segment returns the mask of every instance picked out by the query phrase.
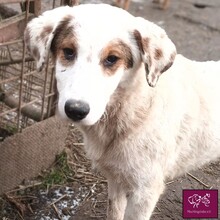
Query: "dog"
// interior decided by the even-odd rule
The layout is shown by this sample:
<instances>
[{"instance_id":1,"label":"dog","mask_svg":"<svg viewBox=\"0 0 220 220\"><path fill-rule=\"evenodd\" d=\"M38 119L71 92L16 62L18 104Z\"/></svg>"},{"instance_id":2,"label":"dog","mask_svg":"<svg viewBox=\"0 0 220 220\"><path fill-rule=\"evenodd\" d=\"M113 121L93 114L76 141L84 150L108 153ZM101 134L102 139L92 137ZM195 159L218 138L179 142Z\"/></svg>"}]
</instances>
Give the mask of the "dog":
<instances>
[{"instance_id":1,"label":"dog","mask_svg":"<svg viewBox=\"0 0 220 220\"><path fill-rule=\"evenodd\" d=\"M219 158L220 154L220 62L209 61L205 62L192 61L177 53L175 46L164 30L157 25L140 17L135 17L122 9L104 4L84 4L73 7L65 6L48 11L29 22L26 28L24 39L31 53L37 62L37 67L40 72L43 68L50 52L55 62L57 86L59 94L58 107L59 115L65 120L74 122L83 134L86 154L91 160L94 168L98 169L108 180L108 220L146 220L150 218L157 202L164 189L164 182L175 177Z\"/></svg>"}]
</instances>

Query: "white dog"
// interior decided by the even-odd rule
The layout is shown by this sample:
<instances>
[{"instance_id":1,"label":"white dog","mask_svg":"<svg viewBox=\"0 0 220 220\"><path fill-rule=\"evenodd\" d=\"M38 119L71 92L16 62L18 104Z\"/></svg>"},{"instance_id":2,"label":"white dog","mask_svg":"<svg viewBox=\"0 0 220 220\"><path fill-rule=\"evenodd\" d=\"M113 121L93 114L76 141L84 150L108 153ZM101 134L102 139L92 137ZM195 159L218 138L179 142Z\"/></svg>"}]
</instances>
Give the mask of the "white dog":
<instances>
[{"instance_id":1,"label":"white dog","mask_svg":"<svg viewBox=\"0 0 220 220\"><path fill-rule=\"evenodd\" d=\"M46 12L41 16L32 20L26 28L25 39L29 49L37 61L37 67L41 71L50 50L55 61L57 85L59 94L58 111L63 118L71 119L83 132L85 144L85 149L94 166L104 174L108 181L109 199L108 220L145 220L149 219L164 188L164 181L216 159L220 156L220 62L199 62L191 61L176 53L175 46L160 27L142 18L138 18L121 9L103 4L88 4L72 7L62 7Z\"/></svg>"}]
</instances>

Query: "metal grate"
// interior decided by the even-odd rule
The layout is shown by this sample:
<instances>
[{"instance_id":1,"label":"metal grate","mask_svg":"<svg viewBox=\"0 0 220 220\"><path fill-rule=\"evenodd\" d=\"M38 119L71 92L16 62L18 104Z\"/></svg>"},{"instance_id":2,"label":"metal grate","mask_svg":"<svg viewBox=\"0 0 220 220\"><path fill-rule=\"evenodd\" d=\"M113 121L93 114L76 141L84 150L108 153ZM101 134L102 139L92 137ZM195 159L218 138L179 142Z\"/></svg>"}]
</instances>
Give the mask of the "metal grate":
<instances>
[{"instance_id":1,"label":"metal grate","mask_svg":"<svg viewBox=\"0 0 220 220\"><path fill-rule=\"evenodd\" d=\"M1 46L0 51L0 127L6 129L11 129L14 131L18 131L34 123L42 120L52 115L55 107L54 88L54 73L52 65L49 65L44 72L40 73L36 72L35 63L30 57L26 58L24 64L23 63L22 55L23 57L22 48L23 50L22 42L16 41L9 45Z\"/></svg>"},{"instance_id":2,"label":"metal grate","mask_svg":"<svg viewBox=\"0 0 220 220\"><path fill-rule=\"evenodd\" d=\"M20 19L19 23L15 23L13 18L11 23L7 18L7 25L4 25L4 21L0 21L0 33L1 31L1 23L3 24L2 27L6 34L1 39L0 35L0 61L0 131L4 131L4 133L14 133L19 132L23 129L35 123L43 120L53 115L55 111L56 101L56 92L55 85L54 68L49 59L45 70L40 73L36 71L35 63L31 57L27 54L25 46L22 39L23 37L19 35L21 31L18 24L22 24ZM29 17L40 13L35 11L32 14L28 11L32 8L33 11L33 4L31 8L31 3L37 3L37 8L40 9L39 4L40 0L27 0L22 7L28 10L18 16L24 15L22 22L27 23ZM51 3L51 8L55 7L62 4L73 4L74 0L62 0L57 2L54 0ZM18 37L17 39L8 40L5 36L14 37L10 32L12 27L19 30ZM10 0L11 3L24 3L24 0ZM10 26L13 22L14 26Z\"/></svg>"}]
</instances>

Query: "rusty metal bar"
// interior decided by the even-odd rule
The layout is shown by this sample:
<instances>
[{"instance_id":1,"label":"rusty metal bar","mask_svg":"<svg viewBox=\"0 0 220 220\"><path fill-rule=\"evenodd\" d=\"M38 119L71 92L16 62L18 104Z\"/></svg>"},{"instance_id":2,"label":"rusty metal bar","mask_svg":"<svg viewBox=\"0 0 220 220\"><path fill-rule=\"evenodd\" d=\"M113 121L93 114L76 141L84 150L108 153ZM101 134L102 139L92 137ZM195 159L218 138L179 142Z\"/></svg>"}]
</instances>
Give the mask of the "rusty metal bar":
<instances>
[{"instance_id":1,"label":"rusty metal bar","mask_svg":"<svg viewBox=\"0 0 220 220\"><path fill-rule=\"evenodd\" d=\"M22 61L22 59L14 59L12 60L0 61L0 66L3 65L7 65L21 63ZM25 62L28 62L33 61L35 60L31 57L27 57L29 58L25 58Z\"/></svg>"},{"instance_id":2,"label":"rusty metal bar","mask_svg":"<svg viewBox=\"0 0 220 220\"><path fill-rule=\"evenodd\" d=\"M18 110L18 106L19 100L12 95L9 95L7 94L3 91L1 96L0 99L1 102L4 102L4 104L11 108L13 108L9 110L1 113L0 112L0 117L5 115L9 113L9 112L13 112L16 110ZM41 99L40 98L36 98L33 100L27 102L29 103L26 103L22 102L21 106L21 110L23 114L35 120L32 115L31 117L31 112L37 112L39 113L33 115L38 115L36 122L41 120L41 114L40 107L38 111L36 107L32 107L28 109L22 109L25 107L35 103L40 102ZM57 92L52 92L46 95L45 94L45 98L49 98L53 97L56 93ZM44 117L45 119L45 114Z\"/></svg>"},{"instance_id":3,"label":"rusty metal bar","mask_svg":"<svg viewBox=\"0 0 220 220\"><path fill-rule=\"evenodd\" d=\"M5 79L0 81L1 84L16 80L17 80L21 77L19 76L16 76L12 77L8 78L10 79ZM25 77L36 74L37 72L37 70L34 70L30 72L24 74L24 78Z\"/></svg>"},{"instance_id":4,"label":"rusty metal bar","mask_svg":"<svg viewBox=\"0 0 220 220\"><path fill-rule=\"evenodd\" d=\"M46 67L43 73L44 75L37 73L34 63L34 59L26 54L26 46L23 41L23 31L28 17L29 19L30 12L34 12L30 5L32 1L32 6L36 3L41 3L41 0L0 0L0 5L3 1L6 3L19 3L23 2L27 9L21 20L24 24L21 34L16 32L17 36L22 37L19 39L13 40L13 38L1 43L1 37L3 28L6 28L7 25L3 26L3 21L0 25L0 99L0 122L4 121L4 123L14 125L20 131L24 128L34 123L34 121L41 121L49 117L55 113L56 94L56 88L55 75L53 69L54 67L50 63L48 58ZM19 30L19 23L16 23L13 17L9 23L9 30L14 26L10 24L10 22L14 23L15 27ZM54 7L59 5L60 0L54 1L51 1ZM71 0L62 0L63 3L71 2Z\"/></svg>"},{"instance_id":5,"label":"rusty metal bar","mask_svg":"<svg viewBox=\"0 0 220 220\"><path fill-rule=\"evenodd\" d=\"M18 43L22 43L24 41L21 39L17 39L19 40L14 40L3 43L0 43L0 46L8 46L12 44Z\"/></svg>"},{"instance_id":6,"label":"rusty metal bar","mask_svg":"<svg viewBox=\"0 0 220 220\"><path fill-rule=\"evenodd\" d=\"M38 122L42 120L41 118L42 118L40 109L37 108L29 105L33 104L40 100L38 98L27 103L22 103L21 106L21 113L31 119ZM12 96L8 96L10 97L6 97L4 101L6 104L10 104L8 106L13 108L7 111L2 112L4 113L0 113L0 117L1 117L17 110L18 110L18 100ZM44 114L43 117L44 120L46 118L46 114ZM20 126L19 128L20 131ZM18 124L20 125L20 123Z\"/></svg>"},{"instance_id":7,"label":"rusty metal bar","mask_svg":"<svg viewBox=\"0 0 220 220\"><path fill-rule=\"evenodd\" d=\"M54 104L57 98L56 84L55 75L55 67L52 71L51 77L50 80L49 94L54 93L54 95L49 97L48 100L47 116L48 117L49 117L55 113L54 106L52 108L53 102ZM51 111L54 110L53 112Z\"/></svg>"},{"instance_id":8,"label":"rusty metal bar","mask_svg":"<svg viewBox=\"0 0 220 220\"><path fill-rule=\"evenodd\" d=\"M41 116L42 116L41 118L43 121L43 117L45 102L46 96L45 98L46 93L46 89L48 76L49 64L49 53L47 57L47 63L46 61L47 65L46 63L45 74L44 82L43 91L42 101Z\"/></svg>"},{"instance_id":9,"label":"rusty metal bar","mask_svg":"<svg viewBox=\"0 0 220 220\"><path fill-rule=\"evenodd\" d=\"M18 112L17 129L19 131L21 131L20 123L22 122L20 122L21 114L21 106L22 102L23 88L24 73L25 65L26 48L26 44L24 40L23 43L23 47L22 62L21 73L20 82L19 99L18 108ZM26 9L25 16L25 23L27 23L29 14L29 10L27 10ZM30 0L27 0L27 6L26 4L27 9L29 9L30 5Z\"/></svg>"},{"instance_id":10,"label":"rusty metal bar","mask_svg":"<svg viewBox=\"0 0 220 220\"><path fill-rule=\"evenodd\" d=\"M20 76L13 76L15 77L11 77L8 79L2 80L1 83L4 84L2 83L7 83L11 81L14 81L20 79ZM32 75L37 72L35 71L28 73L23 76L26 76Z\"/></svg>"}]
</instances>

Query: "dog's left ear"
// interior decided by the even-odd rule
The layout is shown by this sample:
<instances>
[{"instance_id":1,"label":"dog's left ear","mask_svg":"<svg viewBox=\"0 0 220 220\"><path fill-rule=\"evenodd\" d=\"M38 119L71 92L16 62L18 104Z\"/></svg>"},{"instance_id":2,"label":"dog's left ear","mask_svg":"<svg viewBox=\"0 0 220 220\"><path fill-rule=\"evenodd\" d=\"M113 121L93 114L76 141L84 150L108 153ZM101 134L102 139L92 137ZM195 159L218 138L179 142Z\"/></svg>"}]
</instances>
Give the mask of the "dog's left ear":
<instances>
[{"instance_id":1,"label":"dog's left ear","mask_svg":"<svg viewBox=\"0 0 220 220\"><path fill-rule=\"evenodd\" d=\"M133 33L136 42L141 53L142 59L145 65L146 75L147 81L150 86L153 87L155 86L161 74L167 70L171 67L174 61L176 54L176 48L172 41L168 37L165 31L157 25L142 18L138 17L135 20L135 29Z\"/></svg>"}]
</instances>

